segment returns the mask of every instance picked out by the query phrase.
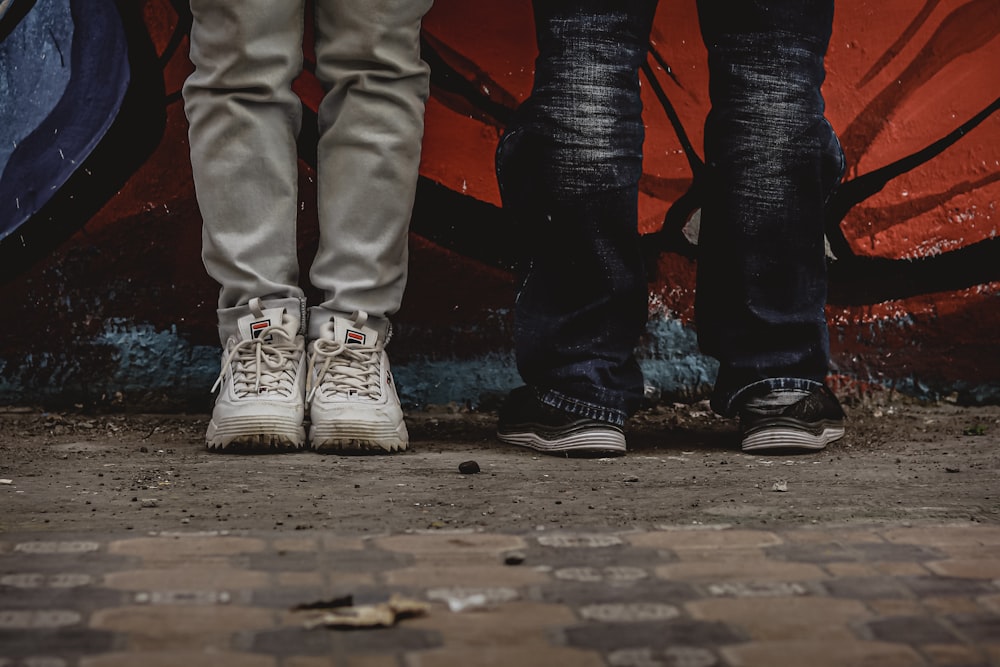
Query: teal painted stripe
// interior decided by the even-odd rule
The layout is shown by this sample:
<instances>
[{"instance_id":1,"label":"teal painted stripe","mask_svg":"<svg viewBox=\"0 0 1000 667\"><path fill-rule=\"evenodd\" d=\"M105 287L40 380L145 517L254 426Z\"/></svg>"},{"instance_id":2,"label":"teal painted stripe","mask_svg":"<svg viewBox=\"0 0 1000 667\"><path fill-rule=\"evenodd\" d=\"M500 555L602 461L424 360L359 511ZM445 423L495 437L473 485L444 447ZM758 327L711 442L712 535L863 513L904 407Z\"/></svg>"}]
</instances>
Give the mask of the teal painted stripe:
<instances>
[{"instance_id":1,"label":"teal painted stripe","mask_svg":"<svg viewBox=\"0 0 1000 667\"><path fill-rule=\"evenodd\" d=\"M135 324L119 319L107 321L103 332L90 341L82 341L71 351L23 355L19 358L0 356L0 404L21 405L43 405L48 403L107 402L117 391L124 395L126 404L141 402L145 409L173 409L184 404L209 409L213 398L209 391L219 371L220 351L216 346L190 345L174 328L159 331L146 324ZM453 403L474 408L495 409L510 389L521 384L512 353L501 352L470 359L410 359L407 363L393 364L392 368L403 404L410 409ZM653 400L696 400L708 396L718 363L698 351L695 332L675 318L659 317L650 322L648 342L639 352L648 397ZM955 395L959 403L1000 404L1000 383L929 383L913 377L891 379L857 378L858 382L874 382L917 398L936 400Z\"/></svg>"}]
</instances>

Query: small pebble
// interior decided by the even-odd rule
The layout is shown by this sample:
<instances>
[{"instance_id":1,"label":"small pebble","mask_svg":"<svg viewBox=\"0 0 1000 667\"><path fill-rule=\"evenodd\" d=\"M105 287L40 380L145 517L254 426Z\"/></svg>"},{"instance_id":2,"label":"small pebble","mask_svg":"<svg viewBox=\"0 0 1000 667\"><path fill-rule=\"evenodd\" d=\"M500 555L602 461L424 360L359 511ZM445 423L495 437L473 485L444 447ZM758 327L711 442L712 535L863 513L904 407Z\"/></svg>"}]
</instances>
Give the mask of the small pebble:
<instances>
[{"instance_id":1,"label":"small pebble","mask_svg":"<svg viewBox=\"0 0 1000 667\"><path fill-rule=\"evenodd\" d=\"M504 561L505 565L520 565L524 563L525 559L525 555L521 553L517 552L513 552L506 555Z\"/></svg>"},{"instance_id":2,"label":"small pebble","mask_svg":"<svg viewBox=\"0 0 1000 667\"><path fill-rule=\"evenodd\" d=\"M460 473L465 474L475 474L480 472L480 467L478 463L473 460L469 460L471 461L466 461L459 464L459 469Z\"/></svg>"}]
</instances>

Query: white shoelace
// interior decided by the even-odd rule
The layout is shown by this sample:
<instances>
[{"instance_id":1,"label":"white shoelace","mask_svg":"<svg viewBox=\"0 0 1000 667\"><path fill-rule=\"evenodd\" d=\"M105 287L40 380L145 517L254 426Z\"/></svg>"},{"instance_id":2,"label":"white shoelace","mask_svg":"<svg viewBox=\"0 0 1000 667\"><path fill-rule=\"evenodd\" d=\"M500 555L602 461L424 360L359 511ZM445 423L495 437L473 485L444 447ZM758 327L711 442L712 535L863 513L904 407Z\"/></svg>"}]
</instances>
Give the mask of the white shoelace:
<instances>
[{"instance_id":1,"label":"white shoelace","mask_svg":"<svg viewBox=\"0 0 1000 667\"><path fill-rule=\"evenodd\" d=\"M380 376L380 366L381 350L376 347L349 345L329 339L317 339L313 345L313 353L311 357L308 378L307 400L311 401L318 390L325 397L339 395L377 399L381 397Z\"/></svg>"},{"instance_id":2,"label":"white shoelace","mask_svg":"<svg viewBox=\"0 0 1000 667\"><path fill-rule=\"evenodd\" d=\"M264 394L275 394L285 397L290 397L297 391L295 373L302 349L284 329L278 326L273 326L264 330L257 338L240 341L229 351L218 377L212 388L212 393L220 386L227 374L232 373L234 393L242 398Z\"/></svg>"}]
</instances>

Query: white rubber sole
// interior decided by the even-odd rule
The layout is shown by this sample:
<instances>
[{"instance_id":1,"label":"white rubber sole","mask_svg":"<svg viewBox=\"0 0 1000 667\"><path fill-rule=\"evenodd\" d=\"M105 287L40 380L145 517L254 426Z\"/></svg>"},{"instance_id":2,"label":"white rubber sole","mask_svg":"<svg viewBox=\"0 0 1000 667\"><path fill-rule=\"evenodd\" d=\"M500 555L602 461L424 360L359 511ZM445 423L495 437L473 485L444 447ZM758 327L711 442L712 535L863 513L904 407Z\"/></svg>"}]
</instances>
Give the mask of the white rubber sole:
<instances>
[{"instance_id":1,"label":"white rubber sole","mask_svg":"<svg viewBox=\"0 0 1000 667\"><path fill-rule=\"evenodd\" d=\"M390 422L382 423L359 421L336 420L328 422L312 423L309 438L311 448L320 453L359 454L370 454L393 453L406 450L408 446L408 433L404 422L396 424Z\"/></svg>"},{"instance_id":2,"label":"white rubber sole","mask_svg":"<svg viewBox=\"0 0 1000 667\"><path fill-rule=\"evenodd\" d=\"M257 451L301 449L306 443L305 430L301 420L292 417L286 418L272 415L268 416L254 415L256 416L233 417L217 421L213 418L210 422L206 432L206 447L211 450L224 450Z\"/></svg>"},{"instance_id":3,"label":"white rubber sole","mask_svg":"<svg viewBox=\"0 0 1000 667\"><path fill-rule=\"evenodd\" d=\"M626 443L624 434L617 430L609 429L590 428L552 440L546 439L533 432L498 433L498 439L506 443L524 447L548 454L561 454L570 455L574 454L591 455L605 453L609 455L617 455L626 453Z\"/></svg>"},{"instance_id":4,"label":"white rubber sole","mask_svg":"<svg viewBox=\"0 0 1000 667\"><path fill-rule=\"evenodd\" d=\"M813 433L800 429L784 426L770 427L745 435L742 441L742 452L759 452L771 450L793 451L791 450L816 451L824 449L828 444L837 440L844 436L845 430L843 426L825 427L818 433Z\"/></svg>"}]
</instances>

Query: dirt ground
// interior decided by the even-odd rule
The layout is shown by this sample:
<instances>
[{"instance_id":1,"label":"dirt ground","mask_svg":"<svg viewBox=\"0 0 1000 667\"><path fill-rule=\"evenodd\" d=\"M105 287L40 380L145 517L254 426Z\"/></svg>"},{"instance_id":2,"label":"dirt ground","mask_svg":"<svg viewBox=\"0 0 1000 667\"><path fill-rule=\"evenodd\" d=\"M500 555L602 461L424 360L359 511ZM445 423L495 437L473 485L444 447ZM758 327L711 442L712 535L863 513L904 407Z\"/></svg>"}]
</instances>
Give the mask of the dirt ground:
<instances>
[{"instance_id":1,"label":"dirt ground","mask_svg":"<svg viewBox=\"0 0 1000 667\"><path fill-rule=\"evenodd\" d=\"M22 408L0 409L0 531L64 531L330 530L349 535L462 528L518 532L546 529L623 529L697 523L784 527L813 524L869 524L966 521L1000 524L1000 406L974 407L903 402L848 406L848 436L821 453L791 456L749 456L739 452L734 423L712 415L704 403L661 406L639 413L629 425L629 455L611 459L564 459L500 444L494 437L495 414L443 406L408 415L412 449L400 455L376 457L324 456L309 452L269 455L224 455L206 452L202 441L208 415L50 413ZM460 463L477 461L480 473L462 474Z\"/></svg>"}]
</instances>

